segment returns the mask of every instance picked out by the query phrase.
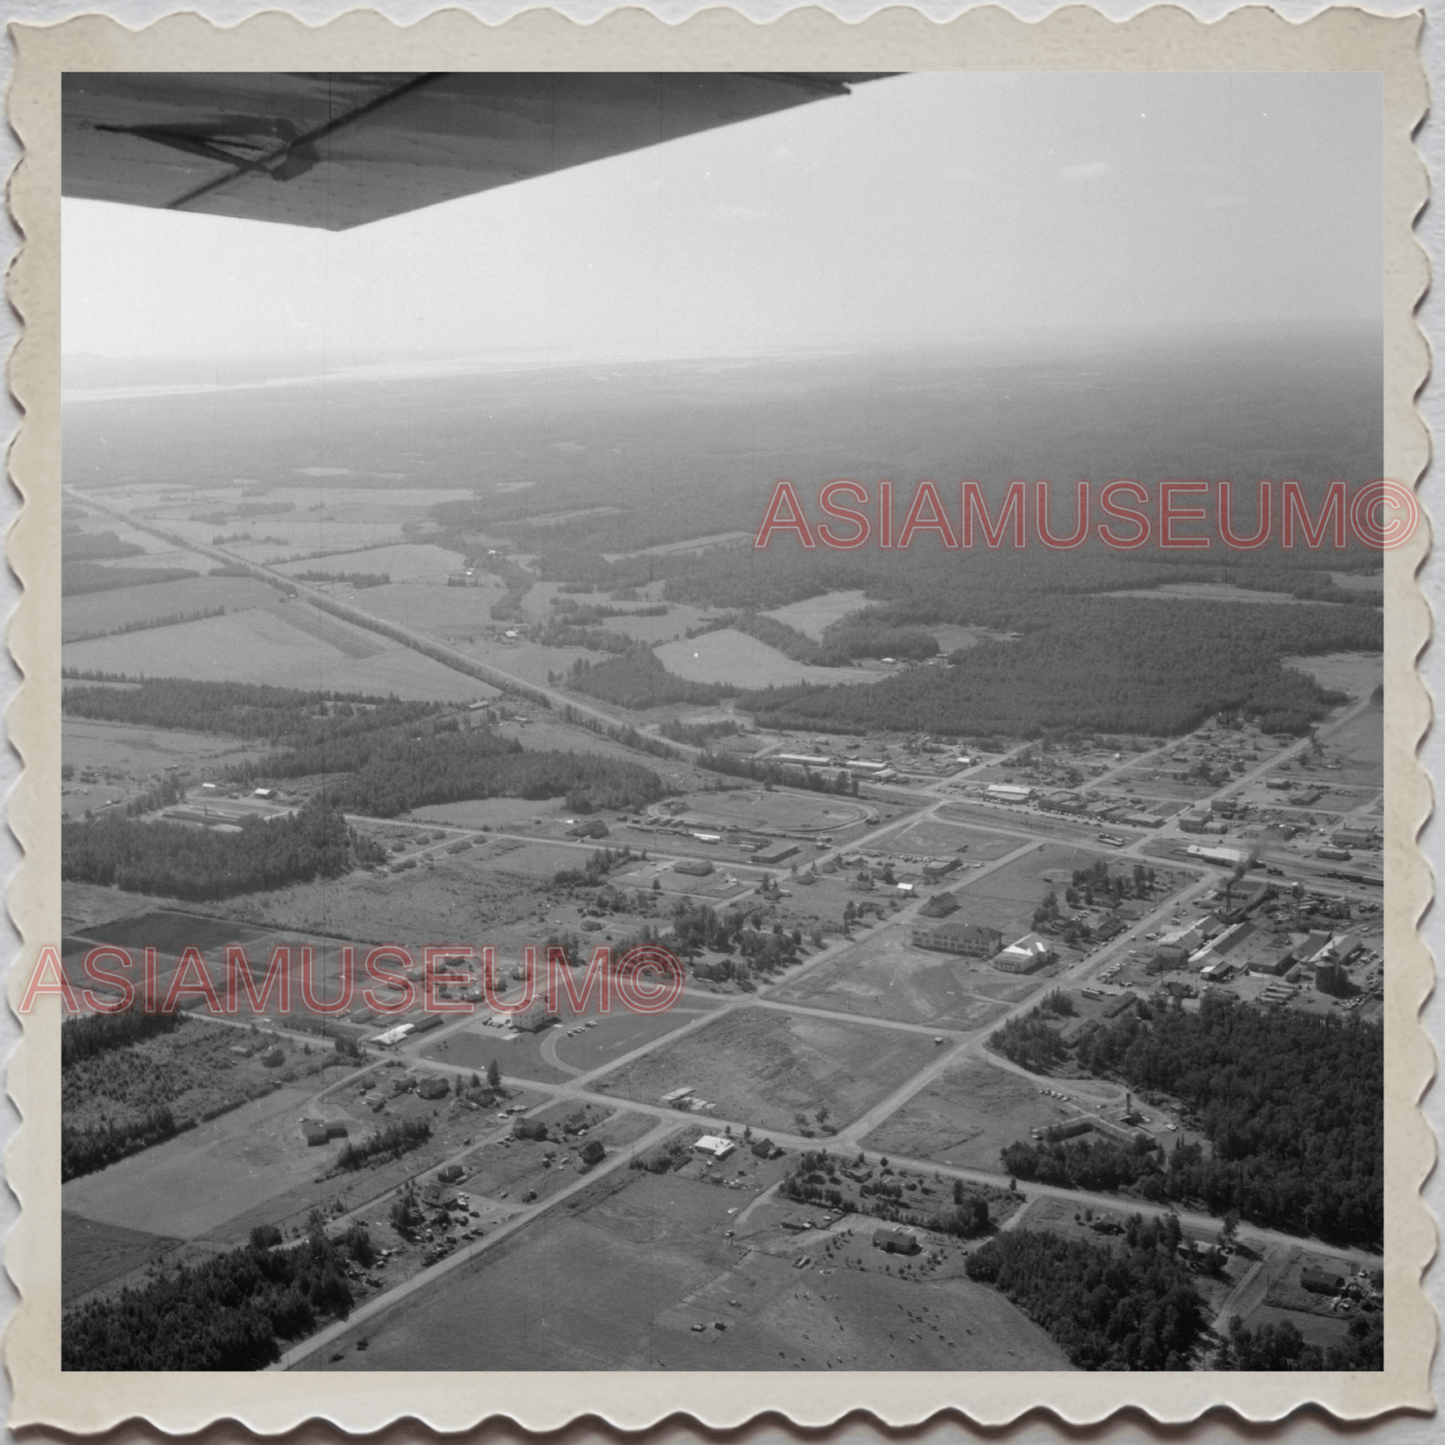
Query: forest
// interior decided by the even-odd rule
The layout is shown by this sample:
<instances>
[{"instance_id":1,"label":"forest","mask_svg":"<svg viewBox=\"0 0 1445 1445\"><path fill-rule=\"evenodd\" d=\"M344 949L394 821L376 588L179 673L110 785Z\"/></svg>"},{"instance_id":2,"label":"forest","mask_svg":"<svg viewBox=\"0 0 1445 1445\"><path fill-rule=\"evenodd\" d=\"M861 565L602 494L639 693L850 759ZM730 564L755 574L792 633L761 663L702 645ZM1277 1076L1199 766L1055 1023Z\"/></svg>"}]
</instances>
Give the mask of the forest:
<instances>
[{"instance_id":1,"label":"forest","mask_svg":"<svg viewBox=\"0 0 1445 1445\"><path fill-rule=\"evenodd\" d=\"M184 1020L184 1014L131 1008L122 1012L85 1015L63 1021L61 1031L61 1072L101 1054L137 1043L156 1034L173 1032Z\"/></svg>"},{"instance_id":2,"label":"forest","mask_svg":"<svg viewBox=\"0 0 1445 1445\"><path fill-rule=\"evenodd\" d=\"M274 1247L259 1240L277 1238L277 1231L256 1231L250 1244L153 1277L140 1287L126 1287L113 1297L92 1300L64 1313L61 1322L61 1369L86 1371L205 1370L259 1370L279 1359L281 1342L303 1338L328 1317L346 1317L354 1300L345 1276L349 1260L370 1254L364 1230L354 1231L338 1243L327 1238L316 1216L306 1241L294 1247Z\"/></svg>"},{"instance_id":3,"label":"forest","mask_svg":"<svg viewBox=\"0 0 1445 1445\"><path fill-rule=\"evenodd\" d=\"M1209 1140L1209 1149L1181 1138L1163 1155L1138 1153L1105 1140L1059 1144L1012 1144L1004 1150L1004 1166L1019 1177L1086 1188L1135 1187L1146 1199L1196 1201L1218 1216L1231 1210L1260 1225L1345 1243L1378 1244L1383 1238L1383 1036L1379 1026L1290 1011L1266 1011L1207 996L1196 1014L1169 1007L1146 1021L1129 1014L1079 1043L1077 1063L1096 1075L1119 1079L1135 1091L1171 1096L1184 1105L1189 1123Z\"/></svg>"},{"instance_id":4,"label":"forest","mask_svg":"<svg viewBox=\"0 0 1445 1445\"><path fill-rule=\"evenodd\" d=\"M194 901L213 901L241 894L342 875L361 863L381 861L382 852L350 831L340 811L322 799L311 799L293 815L247 819L237 832L223 833L179 823L140 820L112 814L92 820L63 822L61 830L61 875L63 879Z\"/></svg>"},{"instance_id":5,"label":"forest","mask_svg":"<svg viewBox=\"0 0 1445 1445\"><path fill-rule=\"evenodd\" d=\"M163 567L112 567L86 560L67 560L62 562L61 577L61 596L76 596L122 588L174 581L195 577L200 574L190 569Z\"/></svg>"},{"instance_id":6,"label":"forest","mask_svg":"<svg viewBox=\"0 0 1445 1445\"><path fill-rule=\"evenodd\" d=\"M948 667L914 668L870 686L774 688L749 696L760 725L860 732L875 729L1034 736L1059 728L1169 735L1188 732L1219 711L1237 712L1268 732L1302 734L1345 698L1324 690L1304 672L1280 664L1285 655L1382 648L1382 617L1373 609L1173 600L1165 606L1139 597L1036 597L1012 617L1021 634L1014 640L989 641L951 656Z\"/></svg>"},{"instance_id":7,"label":"forest","mask_svg":"<svg viewBox=\"0 0 1445 1445\"><path fill-rule=\"evenodd\" d=\"M127 686L67 686L62 695L62 710L72 715L117 723L183 729L301 746L362 732L414 723L439 712L444 705L432 702L403 702L394 697L301 690L246 683L175 678L136 678L121 674L88 674L87 681Z\"/></svg>"},{"instance_id":8,"label":"forest","mask_svg":"<svg viewBox=\"0 0 1445 1445\"><path fill-rule=\"evenodd\" d=\"M314 741L237 767L233 773L240 781L328 775L327 796L332 807L376 817L391 817L416 807L480 798L505 796L541 799L563 796L578 810L640 807L661 797L665 789L657 775L639 763L593 753L524 750L520 743L486 730L457 730L453 727L416 735L409 728L377 730Z\"/></svg>"},{"instance_id":9,"label":"forest","mask_svg":"<svg viewBox=\"0 0 1445 1445\"><path fill-rule=\"evenodd\" d=\"M1025 1228L997 1234L968 1256L967 1277L997 1289L1056 1339L1077 1368L1088 1370L1187 1370L1206 1322L1204 1304L1185 1265L1176 1256L1183 1233L1175 1216L1148 1223L1136 1215L1129 1220L1124 1237L1112 1246Z\"/></svg>"},{"instance_id":10,"label":"forest","mask_svg":"<svg viewBox=\"0 0 1445 1445\"><path fill-rule=\"evenodd\" d=\"M637 644L625 654L591 666L580 658L566 680L569 687L603 701L632 710L642 710L681 703L707 705L738 694L741 685L707 684L687 681L667 671L648 645Z\"/></svg>"},{"instance_id":11,"label":"forest","mask_svg":"<svg viewBox=\"0 0 1445 1445\"><path fill-rule=\"evenodd\" d=\"M1368 1317L1359 1316L1350 1321L1345 1343L1323 1348L1306 1342L1297 1327L1287 1319L1275 1323L1265 1322L1252 1331L1236 1316L1231 1319L1226 1339L1216 1353L1211 1367L1218 1370L1257 1371L1379 1371L1383 1369L1383 1315L1378 1313Z\"/></svg>"}]
</instances>

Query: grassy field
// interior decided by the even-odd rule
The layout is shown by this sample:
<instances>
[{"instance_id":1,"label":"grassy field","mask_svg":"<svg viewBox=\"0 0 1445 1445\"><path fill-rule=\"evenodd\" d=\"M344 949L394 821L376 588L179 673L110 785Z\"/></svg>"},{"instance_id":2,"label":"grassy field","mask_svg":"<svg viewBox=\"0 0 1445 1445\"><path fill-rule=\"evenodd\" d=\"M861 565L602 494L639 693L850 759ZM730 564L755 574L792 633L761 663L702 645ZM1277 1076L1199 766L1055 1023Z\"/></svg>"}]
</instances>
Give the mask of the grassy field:
<instances>
[{"instance_id":1,"label":"grassy field","mask_svg":"<svg viewBox=\"0 0 1445 1445\"><path fill-rule=\"evenodd\" d=\"M1344 692L1355 698L1368 697L1383 681L1383 655L1378 653L1333 653L1312 656L1286 657L1281 659L1283 665L1308 673L1323 687Z\"/></svg>"},{"instance_id":2,"label":"grassy field","mask_svg":"<svg viewBox=\"0 0 1445 1445\"><path fill-rule=\"evenodd\" d=\"M998 929L1007 942L1029 931L1033 913L1051 889L1061 896L1073 870L1091 866L1101 854L1097 851L1049 843L975 881L963 881L955 891L961 906L960 916L971 922Z\"/></svg>"},{"instance_id":3,"label":"grassy field","mask_svg":"<svg viewBox=\"0 0 1445 1445\"><path fill-rule=\"evenodd\" d=\"M71 1180L62 1186L63 1207L100 1223L187 1239L207 1234L238 1213L313 1178L321 1166L320 1156L331 1150L309 1149L299 1135L298 1120L311 1089L297 1087L282 1089L96 1173Z\"/></svg>"},{"instance_id":4,"label":"grassy field","mask_svg":"<svg viewBox=\"0 0 1445 1445\"><path fill-rule=\"evenodd\" d=\"M1004 1005L978 996L972 990L975 979L983 973L994 975L988 965L948 954L912 949L902 928L885 928L779 990L775 998L809 1006L961 1030L986 1028L1006 1011Z\"/></svg>"},{"instance_id":5,"label":"grassy field","mask_svg":"<svg viewBox=\"0 0 1445 1445\"><path fill-rule=\"evenodd\" d=\"M764 614L817 640L821 640L826 627L851 613L869 605L866 595L861 589L850 589L830 592L772 610Z\"/></svg>"},{"instance_id":6,"label":"grassy field","mask_svg":"<svg viewBox=\"0 0 1445 1445\"><path fill-rule=\"evenodd\" d=\"M573 1036L564 1028L553 1031L556 1055L562 1062L584 1073L606 1067L620 1056L692 1023L714 1010L718 1004L704 1001L698 994L689 994L666 1014L639 1015L614 1002L612 1014L604 1016L588 1011L597 1021L595 1026Z\"/></svg>"},{"instance_id":7,"label":"grassy field","mask_svg":"<svg viewBox=\"0 0 1445 1445\"><path fill-rule=\"evenodd\" d=\"M689 639L664 644L655 649L657 657L668 671L690 682L723 683L744 688L791 685L806 682L825 684L874 682L883 674L856 668L826 668L801 664L749 635L732 629L724 629Z\"/></svg>"},{"instance_id":8,"label":"grassy field","mask_svg":"<svg viewBox=\"0 0 1445 1445\"><path fill-rule=\"evenodd\" d=\"M718 1119L747 1119L760 1127L794 1130L799 1112L811 1115L824 1105L834 1128L845 1125L918 1070L932 1054L933 1046L928 1036L760 1009L737 1010L598 1081L594 1088L641 1102L656 1103L663 1094L683 1085L693 1086L697 1097L715 1103Z\"/></svg>"},{"instance_id":9,"label":"grassy field","mask_svg":"<svg viewBox=\"0 0 1445 1445\"><path fill-rule=\"evenodd\" d=\"M479 1019L474 1024L422 1048L421 1057L455 1067L468 1068L484 1075L492 1061L497 1063L505 1081L519 1080L546 1083L565 1083L575 1076L568 1071L554 1066L543 1056L543 1048L551 1031L528 1033L505 1032L486 1025Z\"/></svg>"},{"instance_id":10,"label":"grassy field","mask_svg":"<svg viewBox=\"0 0 1445 1445\"><path fill-rule=\"evenodd\" d=\"M259 683L301 688L386 694L392 692L407 699L467 701L493 694L486 684L456 672L397 643L310 610L293 624L282 613L305 606L292 602L283 606L259 608L177 626L65 645L61 652L62 666L75 669ZM333 638L317 636L317 619L338 630ZM335 644L340 637L348 638L347 653Z\"/></svg>"},{"instance_id":11,"label":"grassy field","mask_svg":"<svg viewBox=\"0 0 1445 1445\"><path fill-rule=\"evenodd\" d=\"M735 1191L681 1175L615 1174L546 1218L377 1322L354 1330L333 1353L328 1367L346 1369L685 1369L714 1371L784 1369L1066 1369L1064 1355L1043 1333L992 1290L955 1278L919 1282L896 1277L862 1236L851 1248L852 1266L830 1263L794 1270L794 1252L744 1251L723 1238L731 1216L773 1177L763 1166L747 1169Z\"/></svg>"},{"instance_id":12,"label":"grassy field","mask_svg":"<svg viewBox=\"0 0 1445 1445\"><path fill-rule=\"evenodd\" d=\"M62 641L85 636L113 632L128 625L223 607L232 612L273 603L278 595L274 589L252 577L212 577L208 576L120 589L65 598L62 603Z\"/></svg>"},{"instance_id":13,"label":"grassy field","mask_svg":"<svg viewBox=\"0 0 1445 1445\"><path fill-rule=\"evenodd\" d=\"M1041 1092L1039 1086L1017 1075L972 1059L938 1077L866 1139L868 1147L913 1158L927 1159L960 1167L999 1171L1001 1148L1019 1139L1028 1140L1031 1127L1052 1125L1077 1114Z\"/></svg>"}]
</instances>

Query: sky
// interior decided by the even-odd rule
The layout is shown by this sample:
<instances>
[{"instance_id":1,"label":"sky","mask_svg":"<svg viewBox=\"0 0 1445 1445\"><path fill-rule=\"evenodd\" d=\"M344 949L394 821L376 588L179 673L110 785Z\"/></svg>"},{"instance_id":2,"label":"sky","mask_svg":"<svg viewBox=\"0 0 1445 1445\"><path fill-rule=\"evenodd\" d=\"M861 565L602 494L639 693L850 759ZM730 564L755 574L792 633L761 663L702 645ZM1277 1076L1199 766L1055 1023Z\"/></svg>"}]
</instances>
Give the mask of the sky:
<instances>
[{"instance_id":1,"label":"sky","mask_svg":"<svg viewBox=\"0 0 1445 1445\"><path fill-rule=\"evenodd\" d=\"M859 85L853 93L338 233L92 202L63 201L63 352L117 357L265 356L308 371L370 361L644 358L912 347L1017 331L1311 322L1380 317L1382 282L1382 91L1375 75L912 74Z\"/></svg>"}]
</instances>

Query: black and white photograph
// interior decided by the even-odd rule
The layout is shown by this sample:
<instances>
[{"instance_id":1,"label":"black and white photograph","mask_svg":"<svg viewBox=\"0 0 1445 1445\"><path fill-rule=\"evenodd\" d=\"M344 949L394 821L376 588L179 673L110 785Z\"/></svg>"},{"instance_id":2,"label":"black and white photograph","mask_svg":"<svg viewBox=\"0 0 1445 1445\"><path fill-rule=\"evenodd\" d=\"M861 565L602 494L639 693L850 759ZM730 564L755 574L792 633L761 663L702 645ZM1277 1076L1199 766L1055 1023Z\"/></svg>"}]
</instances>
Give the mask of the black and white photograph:
<instances>
[{"instance_id":1,"label":"black and white photograph","mask_svg":"<svg viewBox=\"0 0 1445 1445\"><path fill-rule=\"evenodd\" d=\"M1424 527L1411 476L1388 475L1385 101L1378 71L721 70L145 71L61 75L58 918L17 1009L59 1009L59 1370L82 1386L91 1372L1085 1373L1380 1375L1397 1340L1386 1182L1386 1017L1398 965L1387 906L1387 571Z\"/></svg>"}]
</instances>

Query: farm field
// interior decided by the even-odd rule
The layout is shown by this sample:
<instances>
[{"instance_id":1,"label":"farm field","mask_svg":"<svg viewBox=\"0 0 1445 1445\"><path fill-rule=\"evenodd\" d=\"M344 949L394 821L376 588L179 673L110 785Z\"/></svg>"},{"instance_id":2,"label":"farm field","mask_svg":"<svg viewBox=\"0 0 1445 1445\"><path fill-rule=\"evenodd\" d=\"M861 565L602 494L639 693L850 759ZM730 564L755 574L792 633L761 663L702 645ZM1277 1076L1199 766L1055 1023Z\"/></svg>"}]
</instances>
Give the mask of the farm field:
<instances>
[{"instance_id":1,"label":"farm field","mask_svg":"<svg viewBox=\"0 0 1445 1445\"><path fill-rule=\"evenodd\" d=\"M820 642L827 627L851 613L869 605L866 595L860 588L827 592L818 596L771 610L764 614Z\"/></svg>"},{"instance_id":2,"label":"farm field","mask_svg":"<svg viewBox=\"0 0 1445 1445\"><path fill-rule=\"evenodd\" d=\"M656 655L668 671L690 682L721 683L744 688L791 685L805 682L823 684L875 682L883 674L859 668L830 668L811 666L796 662L750 635L729 628L656 647Z\"/></svg>"},{"instance_id":3,"label":"farm field","mask_svg":"<svg viewBox=\"0 0 1445 1445\"><path fill-rule=\"evenodd\" d=\"M659 616L630 615L602 619L597 625L653 645L675 640L684 640L688 631L701 625L709 613L686 604L669 602L667 614ZM588 600L585 596L577 599L585 604ZM608 604L630 607L635 604ZM526 601L531 604L531 594Z\"/></svg>"},{"instance_id":4,"label":"farm field","mask_svg":"<svg viewBox=\"0 0 1445 1445\"><path fill-rule=\"evenodd\" d=\"M422 700L469 701L488 694L487 687L397 643L312 610L293 623L281 614L299 610L304 604L292 603L277 607L258 608L176 626L64 645L61 651L62 666L72 669L211 679L372 694L395 692L399 697Z\"/></svg>"},{"instance_id":5,"label":"farm field","mask_svg":"<svg viewBox=\"0 0 1445 1445\"><path fill-rule=\"evenodd\" d=\"M988 965L948 954L910 948L904 927L884 928L769 995L774 1000L928 1025L951 1030L977 1030L988 1026L1005 1012L1005 1005L973 993L974 978L983 974L997 977Z\"/></svg>"},{"instance_id":6,"label":"farm field","mask_svg":"<svg viewBox=\"0 0 1445 1445\"><path fill-rule=\"evenodd\" d=\"M330 553L324 557L279 564L276 570L288 576L308 571L388 573L395 582L427 581L435 585L444 585L447 577L456 570L463 560L462 553L428 543L407 543L403 542L352 552Z\"/></svg>"},{"instance_id":7,"label":"farm field","mask_svg":"<svg viewBox=\"0 0 1445 1445\"><path fill-rule=\"evenodd\" d=\"M684 1085L693 1087L697 1097L715 1103L717 1119L747 1119L759 1127L790 1130L796 1127L795 1114L826 1108L828 1119L836 1128L844 1126L917 1071L932 1053L933 1045L926 1035L788 1014L779 1011L750 1008L735 1011L596 1082L593 1088L640 1102L656 1103L662 1095Z\"/></svg>"},{"instance_id":8,"label":"farm field","mask_svg":"<svg viewBox=\"0 0 1445 1445\"><path fill-rule=\"evenodd\" d=\"M222 607L231 612L274 603L278 595L275 589L252 577L207 576L65 597L62 609L62 641L110 633L130 625Z\"/></svg>"},{"instance_id":9,"label":"farm field","mask_svg":"<svg viewBox=\"0 0 1445 1445\"><path fill-rule=\"evenodd\" d=\"M865 1145L893 1154L995 1172L1001 1170L1000 1149L1019 1139L1028 1140L1030 1128L1050 1126L1078 1114L1039 1090L1053 1081L1037 1083L979 1060L969 1060L943 1073L868 1136ZM1123 1090L1090 1081L1101 1097L1123 1096Z\"/></svg>"},{"instance_id":10,"label":"farm field","mask_svg":"<svg viewBox=\"0 0 1445 1445\"><path fill-rule=\"evenodd\" d=\"M393 580L390 584L343 592L349 603L372 615L456 646L486 635L495 627L488 610L501 594L501 584L492 578L480 578L482 585L475 587L440 587L427 582ZM387 569L360 564L344 567L329 558L322 558L306 565L317 571L383 571Z\"/></svg>"},{"instance_id":11,"label":"farm field","mask_svg":"<svg viewBox=\"0 0 1445 1445\"><path fill-rule=\"evenodd\" d=\"M312 1089L288 1086L97 1172L68 1181L62 1187L63 1207L88 1219L129 1229L192 1239L211 1232L244 1209L266 1201L314 1177L320 1167L322 1150L310 1150L300 1136L297 1123Z\"/></svg>"},{"instance_id":12,"label":"farm field","mask_svg":"<svg viewBox=\"0 0 1445 1445\"><path fill-rule=\"evenodd\" d=\"M957 1278L916 1283L887 1274L861 1235L850 1251L865 1268L793 1269L796 1242L786 1252L744 1251L722 1239L731 1211L767 1178L764 1166L746 1175L742 1190L720 1189L682 1175L613 1174L572 1204L482 1256L478 1268L457 1272L423 1297L414 1297L368 1330L356 1330L339 1344L339 1369L657 1369L1067 1369L1063 1352L1019 1311L991 1289ZM931 1324L914 1328L906 1313L922 1310ZM354 1348L357 1335L370 1338L365 1353Z\"/></svg>"}]
</instances>

